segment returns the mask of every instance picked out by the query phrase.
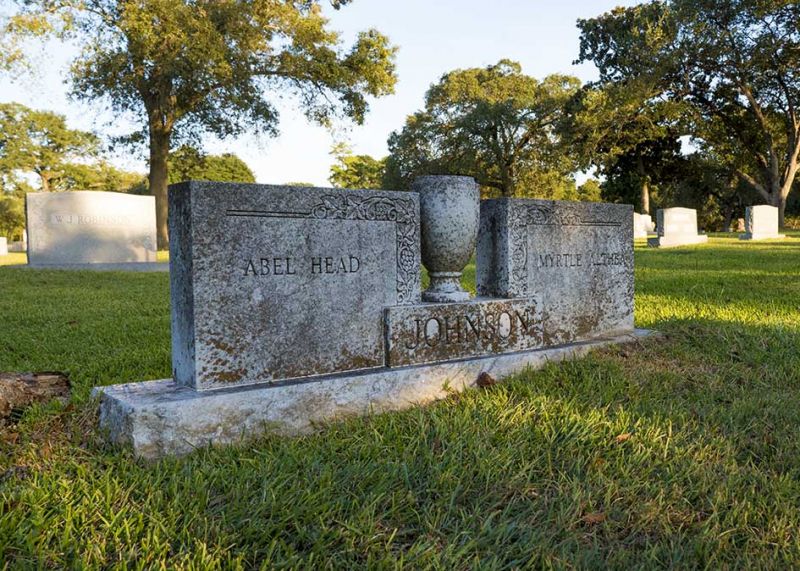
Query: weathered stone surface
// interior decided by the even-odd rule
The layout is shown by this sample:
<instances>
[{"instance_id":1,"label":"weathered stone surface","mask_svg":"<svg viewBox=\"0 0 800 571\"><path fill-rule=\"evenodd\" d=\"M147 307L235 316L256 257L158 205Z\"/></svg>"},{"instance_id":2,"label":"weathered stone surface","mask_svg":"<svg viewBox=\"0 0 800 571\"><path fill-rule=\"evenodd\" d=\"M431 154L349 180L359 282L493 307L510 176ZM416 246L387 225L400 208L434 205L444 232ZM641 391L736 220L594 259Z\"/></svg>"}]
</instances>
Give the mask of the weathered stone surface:
<instances>
[{"instance_id":1,"label":"weathered stone surface","mask_svg":"<svg viewBox=\"0 0 800 571\"><path fill-rule=\"evenodd\" d=\"M427 363L533 349L541 346L543 337L541 317L541 303L535 296L524 299L511 300L501 299L478 299L461 303L424 304L386 308L386 325L388 348L388 363L391 367Z\"/></svg>"},{"instance_id":2,"label":"weathered stone surface","mask_svg":"<svg viewBox=\"0 0 800 571\"><path fill-rule=\"evenodd\" d=\"M676 208L658 209L657 214L657 236L648 239L648 246L653 247L672 247L705 243L709 238L705 235L698 234L697 213L694 209L675 207Z\"/></svg>"},{"instance_id":3,"label":"weathered stone surface","mask_svg":"<svg viewBox=\"0 0 800 571\"><path fill-rule=\"evenodd\" d=\"M419 200L417 193L303 188L257 185L191 182L170 187L170 224L173 367L176 383L201 390L280 381L353 370L378 368L385 366L384 307L420 302Z\"/></svg>"},{"instance_id":4,"label":"weathered stone surface","mask_svg":"<svg viewBox=\"0 0 800 571\"><path fill-rule=\"evenodd\" d=\"M423 300L431 302L456 302L469 300L470 294L462 288L460 281L462 272L475 250L479 219L479 188L473 177L459 176L422 176L415 179L411 189L420 194L422 241L422 259L430 278L430 286L422 295Z\"/></svg>"},{"instance_id":5,"label":"weathered stone surface","mask_svg":"<svg viewBox=\"0 0 800 571\"><path fill-rule=\"evenodd\" d=\"M482 201L477 256L477 277L478 293L487 296L517 298L536 295L542 300L543 347L594 337L615 331L629 331L633 329L633 224L632 207L627 205L515 199L497 199Z\"/></svg>"},{"instance_id":6,"label":"weathered stone surface","mask_svg":"<svg viewBox=\"0 0 800 571\"><path fill-rule=\"evenodd\" d=\"M3 237L0 237L0 255L6 255L9 253L8 246L7 238Z\"/></svg>"},{"instance_id":7,"label":"weathered stone surface","mask_svg":"<svg viewBox=\"0 0 800 571\"><path fill-rule=\"evenodd\" d=\"M654 333L636 329L629 333L553 348L429 365L378 370L271 387L262 386L200 392L179 386L172 379L95 388L94 394L100 397L100 424L114 442L132 447L137 456L150 459L189 453L198 448L214 444L230 444L269 432L291 435L313 432L319 423L351 416L402 409L439 399L474 386L482 372L497 379L530 368L541 367L550 362L580 357L594 349L613 344L636 342Z\"/></svg>"},{"instance_id":8,"label":"weathered stone surface","mask_svg":"<svg viewBox=\"0 0 800 571\"><path fill-rule=\"evenodd\" d=\"M743 240L781 239L786 237L779 232L779 208L767 205L759 205L746 208L745 227L745 232L738 237Z\"/></svg>"},{"instance_id":9,"label":"weathered stone surface","mask_svg":"<svg viewBox=\"0 0 800 571\"><path fill-rule=\"evenodd\" d=\"M52 193L30 193L26 195L26 209L28 240L28 263L34 265L148 262L156 262L156 243L155 198L151 196L138 196L111 192L76 191Z\"/></svg>"}]
</instances>

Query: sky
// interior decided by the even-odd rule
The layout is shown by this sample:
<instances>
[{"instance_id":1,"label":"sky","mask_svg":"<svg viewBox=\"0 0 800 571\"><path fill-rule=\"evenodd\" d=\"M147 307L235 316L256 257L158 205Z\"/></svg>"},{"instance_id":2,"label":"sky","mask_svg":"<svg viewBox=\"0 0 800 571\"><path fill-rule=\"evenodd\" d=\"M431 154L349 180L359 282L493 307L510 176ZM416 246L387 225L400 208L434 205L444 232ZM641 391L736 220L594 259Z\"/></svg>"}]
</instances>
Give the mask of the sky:
<instances>
[{"instance_id":1,"label":"sky","mask_svg":"<svg viewBox=\"0 0 800 571\"><path fill-rule=\"evenodd\" d=\"M245 160L261 183L305 182L320 186L329 186L332 145L337 141L346 141L355 153L382 157L387 154L386 140L391 132L402 128L406 117L422 107L426 90L445 73L454 69L487 66L505 58L520 62L524 73L540 79L552 73L572 74L585 81L596 79L596 70L592 64L573 65L579 49L578 19L595 17L618 6L633 6L642 0L356 0L338 11L325 9L330 18L330 28L341 32L344 46L350 46L359 31L374 28L389 37L392 44L399 47L396 62L398 81L393 95L371 100L369 113L363 126L341 123L332 131L309 123L290 98L279 100L280 134L274 138L250 135L232 140L203 140L204 151L215 153L232 152ZM103 111L101 106L70 101L65 79L74 49L52 43L36 54L37 77L0 83L0 102L16 101L33 108L52 110L64 114L70 127L106 134L121 134L132 130L132 125ZM111 162L122 168L146 172L144 153L139 156L115 156Z\"/></svg>"}]
</instances>

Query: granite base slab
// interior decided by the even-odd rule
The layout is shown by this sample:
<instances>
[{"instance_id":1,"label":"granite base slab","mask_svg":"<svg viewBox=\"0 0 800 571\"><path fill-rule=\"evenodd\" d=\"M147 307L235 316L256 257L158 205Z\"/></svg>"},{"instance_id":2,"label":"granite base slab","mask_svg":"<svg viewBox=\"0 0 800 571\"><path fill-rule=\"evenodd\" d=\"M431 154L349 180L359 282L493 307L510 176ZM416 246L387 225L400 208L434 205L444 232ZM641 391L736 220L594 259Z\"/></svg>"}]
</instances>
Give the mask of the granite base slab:
<instances>
[{"instance_id":1,"label":"granite base slab","mask_svg":"<svg viewBox=\"0 0 800 571\"><path fill-rule=\"evenodd\" d=\"M595 349L611 345L629 343L657 335L654 331L637 329L588 341L543 349L427 365L385 369L351 374L343 374L280 386L254 386L208 391L198 391L177 385L170 379L94 388L93 395L100 397L100 425L112 442L132 447L137 456L148 459L187 454L200 447L235 443L268 432L296 435L312 432L320 422L377 412L398 410L433 401L474 386L480 373L485 372L499 379L529 368L540 368L549 362L567 360L583 356Z\"/></svg>"},{"instance_id":2,"label":"granite base slab","mask_svg":"<svg viewBox=\"0 0 800 571\"><path fill-rule=\"evenodd\" d=\"M708 242L708 235L702 235L690 236L678 236L674 237L656 236L648 238L648 247L664 248L703 244Z\"/></svg>"},{"instance_id":3,"label":"granite base slab","mask_svg":"<svg viewBox=\"0 0 800 571\"><path fill-rule=\"evenodd\" d=\"M22 269L49 270L88 271L114 271L137 272L169 272L169 262L123 262L121 263L102 263L68 264L24 264L5 266L9 268Z\"/></svg>"},{"instance_id":4,"label":"granite base slab","mask_svg":"<svg viewBox=\"0 0 800 571\"><path fill-rule=\"evenodd\" d=\"M782 239L787 236L783 234L768 234L754 233L756 234L748 233L743 233L739 235L739 239L748 241L769 240Z\"/></svg>"}]
</instances>

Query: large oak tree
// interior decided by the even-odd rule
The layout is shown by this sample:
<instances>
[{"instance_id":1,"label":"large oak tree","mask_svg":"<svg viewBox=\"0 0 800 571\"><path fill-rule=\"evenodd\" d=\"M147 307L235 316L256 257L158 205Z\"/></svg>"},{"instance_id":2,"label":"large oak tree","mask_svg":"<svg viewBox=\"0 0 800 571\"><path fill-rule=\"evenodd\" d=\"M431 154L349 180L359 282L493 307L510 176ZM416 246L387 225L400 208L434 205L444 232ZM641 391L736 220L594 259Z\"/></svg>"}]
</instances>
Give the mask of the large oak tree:
<instances>
[{"instance_id":1,"label":"large oak tree","mask_svg":"<svg viewBox=\"0 0 800 571\"><path fill-rule=\"evenodd\" d=\"M507 59L487 67L456 70L446 74L426 92L424 109L408 117L404 128L390 135L385 186L389 188L405 188L414 176L422 174L460 174L472 176L491 194L506 196L522 195L559 197L567 184L575 185L570 175L575 169L575 160L561 135L561 124L566 103L580 87L580 81L572 76L552 75L540 81L522 73L520 64Z\"/></svg>"},{"instance_id":2,"label":"large oak tree","mask_svg":"<svg viewBox=\"0 0 800 571\"><path fill-rule=\"evenodd\" d=\"M71 163L95 156L98 151L98 139L92 133L71 129L67 126L65 117L51 111L35 110L17 103L2 103L0 107L0 177L4 182L4 187L15 183L18 176L26 173L33 174L38 178L41 191L47 192L61 189L60 180L66 176Z\"/></svg>"},{"instance_id":3,"label":"large oak tree","mask_svg":"<svg viewBox=\"0 0 800 571\"><path fill-rule=\"evenodd\" d=\"M596 18L580 21L581 37L580 61L593 61L599 69L601 83L648 85L652 88L654 98L663 98L687 105L688 131L699 143L719 153L739 157L732 169L738 178L760 194L767 203L779 207L782 221L787 197L793 185L800 162L800 3L788 0L663 0L629 8L620 8Z\"/></svg>"},{"instance_id":4,"label":"large oak tree","mask_svg":"<svg viewBox=\"0 0 800 571\"><path fill-rule=\"evenodd\" d=\"M322 124L345 117L362 122L368 107L367 97L391 93L396 79L393 64L395 50L384 36L373 30L361 33L349 50L343 47L339 34L330 30L317 0L17 0L20 10L7 22L6 36L12 39L25 35L56 35L78 41L82 50L71 68L72 94L79 99L104 101L117 113L132 113L142 121L141 137L149 143L149 180L151 192L156 196L159 247L167 245L167 192L169 151L178 141L207 133L222 137L235 136L249 130L275 135L279 118L272 98L289 93L296 95L309 119ZM18 42L8 41L8 62L19 58ZM332 0L337 9L350 0Z\"/></svg>"},{"instance_id":5,"label":"large oak tree","mask_svg":"<svg viewBox=\"0 0 800 571\"><path fill-rule=\"evenodd\" d=\"M355 155L345 143L336 144L331 153L337 161L331 165L329 180L334 187L356 189L381 189L385 173L386 159L376 159L369 155Z\"/></svg>"}]
</instances>

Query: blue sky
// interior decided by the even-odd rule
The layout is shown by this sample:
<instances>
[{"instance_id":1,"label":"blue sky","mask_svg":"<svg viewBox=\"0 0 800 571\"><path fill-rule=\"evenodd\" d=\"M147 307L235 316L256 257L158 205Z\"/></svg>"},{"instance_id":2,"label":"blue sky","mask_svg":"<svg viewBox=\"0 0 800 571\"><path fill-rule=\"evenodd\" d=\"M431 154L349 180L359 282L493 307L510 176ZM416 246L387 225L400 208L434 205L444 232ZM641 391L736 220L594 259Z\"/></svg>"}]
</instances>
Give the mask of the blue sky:
<instances>
[{"instance_id":1,"label":"blue sky","mask_svg":"<svg viewBox=\"0 0 800 571\"><path fill-rule=\"evenodd\" d=\"M272 139L255 136L223 141L208 140L203 143L208 152L234 152L246 161L261 183L307 182L326 186L331 162L330 149L335 140L347 140L355 152L380 157L386 155L386 140L390 132L402 127L406 116L421 108L426 89L444 73L457 68L486 66L506 57L520 62L526 74L541 78L552 73L570 73L585 81L595 78L596 72L592 65L572 65L578 54L577 19L596 16L619 6L635 5L641 0L562 0L554 2L542 0L357 0L339 11L329 10L331 28L341 31L348 46L359 31L375 27L398 46L397 65L398 81L395 94L372 102L364 126L338 125L334 132L309 124L289 98L278 102L281 113L280 136ZM95 106L68 101L64 79L72 50L51 43L38 57L39 77L0 84L0 101L17 101L35 108L50 109L65 114L71 127L106 132L131 130L129 124L110 116ZM146 171L144 157L119 156L113 162L124 168Z\"/></svg>"}]
</instances>

